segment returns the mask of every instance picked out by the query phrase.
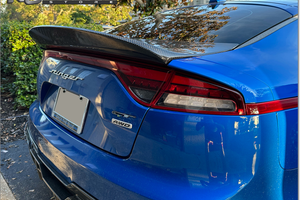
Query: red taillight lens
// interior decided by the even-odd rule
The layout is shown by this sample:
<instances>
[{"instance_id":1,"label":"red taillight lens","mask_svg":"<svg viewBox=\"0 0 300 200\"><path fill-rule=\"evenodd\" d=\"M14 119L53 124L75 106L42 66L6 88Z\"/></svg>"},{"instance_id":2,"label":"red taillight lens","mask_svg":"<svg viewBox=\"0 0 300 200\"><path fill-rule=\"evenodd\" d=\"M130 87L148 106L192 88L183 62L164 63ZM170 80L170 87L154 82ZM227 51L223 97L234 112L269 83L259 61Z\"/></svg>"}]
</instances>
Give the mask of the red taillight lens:
<instances>
[{"instance_id":1,"label":"red taillight lens","mask_svg":"<svg viewBox=\"0 0 300 200\"><path fill-rule=\"evenodd\" d=\"M194 78L184 75L175 73L171 78L167 86L160 91L160 96L152 107L157 108L179 111L184 111L197 113L220 114L232 114L239 115L244 114L244 105L242 96L238 93L228 88L216 83L210 83L198 80Z\"/></svg>"},{"instance_id":2,"label":"red taillight lens","mask_svg":"<svg viewBox=\"0 0 300 200\"><path fill-rule=\"evenodd\" d=\"M168 73L168 71L163 69L151 69L144 67L138 67L122 63L115 63L119 71L115 71L118 76L123 84L130 94L133 94L133 97L139 102L145 105L149 106L155 96L164 83Z\"/></svg>"},{"instance_id":3,"label":"red taillight lens","mask_svg":"<svg viewBox=\"0 0 300 200\"><path fill-rule=\"evenodd\" d=\"M245 114L245 107L242 95L226 86L212 81L197 77L193 77L190 75L182 74L173 69L169 69L158 67L149 66L145 64L141 65L137 64L133 65L94 57L87 56L68 53L63 53L55 51L46 51L45 57L54 57L98 66L112 70L117 76L131 96L137 101L143 105L159 109L179 111L198 113L234 115L241 115Z\"/></svg>"},{"instance_id":4,"label":"red taillight lens","mask_svg":"<svg viewBox=\"0 0 300 200\"><path fill-rule=\"evenodd\" d=\"M263 114L267 113L280 111L282 110L294 108L298 107L298 97L293 97L295 98L284 99L267 102L259 103L247 104L246 106L248 115L254 115Z\"/></svg>"}]
</instances>

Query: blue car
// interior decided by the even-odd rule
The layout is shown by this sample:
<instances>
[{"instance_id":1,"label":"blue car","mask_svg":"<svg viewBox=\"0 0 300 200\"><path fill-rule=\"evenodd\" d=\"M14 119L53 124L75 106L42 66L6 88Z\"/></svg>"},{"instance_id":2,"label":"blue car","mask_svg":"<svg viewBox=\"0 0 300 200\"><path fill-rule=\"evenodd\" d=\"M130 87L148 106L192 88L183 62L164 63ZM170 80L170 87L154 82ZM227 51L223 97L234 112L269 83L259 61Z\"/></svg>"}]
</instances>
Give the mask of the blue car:
<instances>
[{"instance_id":1,"label":"blue car","mask_svg":"<svg viewBox=\"0 0 300 200\"><path fill-rule=\"evenodd\" d=\"M115 28L100 32L76 28L56 26L40 26L32 28L29 34L44 51L37 78L38 98L31 106L26 135L31 154L41 179L48 185L58 199L202 199L297 199L298 173L298 1L229 1L177 8L123 24Z\"/></svg>"}]
</instances>

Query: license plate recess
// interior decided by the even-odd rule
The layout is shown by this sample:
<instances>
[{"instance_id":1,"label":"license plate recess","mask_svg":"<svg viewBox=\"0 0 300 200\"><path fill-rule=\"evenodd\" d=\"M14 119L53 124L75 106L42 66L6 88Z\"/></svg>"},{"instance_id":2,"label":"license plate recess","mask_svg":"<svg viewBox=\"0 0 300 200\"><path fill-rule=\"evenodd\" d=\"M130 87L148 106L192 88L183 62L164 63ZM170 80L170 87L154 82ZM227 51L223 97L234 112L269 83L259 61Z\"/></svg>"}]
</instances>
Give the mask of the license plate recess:
<instances>
[{"instance_id":1,"label":"license plate recess","mask_svg":"<svg viewBox=\"0 0 300 200\"><path fill-rule=\"evenodd\" d=\"M82 132L83 127L86 115L88 105L89 101L86 97L70 92L65 89L59 87L58 91L54 105L52 116L55 120L69 129L79 134Z\"/></svg>"}]
</instances>

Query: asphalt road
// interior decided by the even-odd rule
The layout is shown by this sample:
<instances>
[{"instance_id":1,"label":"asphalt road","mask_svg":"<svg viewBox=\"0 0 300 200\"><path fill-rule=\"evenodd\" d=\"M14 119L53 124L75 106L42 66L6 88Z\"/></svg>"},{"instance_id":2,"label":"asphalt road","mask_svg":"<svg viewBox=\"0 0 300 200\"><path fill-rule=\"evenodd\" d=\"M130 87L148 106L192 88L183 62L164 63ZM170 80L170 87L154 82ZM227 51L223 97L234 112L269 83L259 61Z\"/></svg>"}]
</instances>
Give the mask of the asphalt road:
<instances>
[{"instance_id":1,"label":"asphalt road","mask_svg":"<svg viewBox=\"0 0 300 200\"><path fill-rule=\"evenodd\" d=\"M16 199L17 200L50 200L53 196L50 190L43 181L39 179L37 171L35 166L29 153L28 144L27 146L26 140L19 140L5 144L1 144L1 172L4 178L11 190Z\"/></svg>"}]
</instances>

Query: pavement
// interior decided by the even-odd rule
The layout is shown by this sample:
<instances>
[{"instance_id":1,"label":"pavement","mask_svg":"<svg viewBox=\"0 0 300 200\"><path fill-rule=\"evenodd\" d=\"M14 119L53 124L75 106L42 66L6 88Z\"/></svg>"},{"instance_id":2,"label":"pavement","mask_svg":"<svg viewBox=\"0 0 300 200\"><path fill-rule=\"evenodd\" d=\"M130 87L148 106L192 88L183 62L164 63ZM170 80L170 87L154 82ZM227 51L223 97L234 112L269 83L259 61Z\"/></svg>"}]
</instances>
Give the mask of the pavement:
<instances>
[{"instance_id":1,"label":"pavement","mask_svg":"<svg viewBox=\"0 0 300 200\"><path fill-rule=\"evenodd\" d=\"M0 187L1 185L0 190L0 200L15 200L15 198L12 193L8 185L4 179L1 173L0 174Z\"/></svg>"},{"instance_id":2,"label":"pavement","mask_svg":"<svg viewBox=\"0 0 300 200\"><path fill-rule=\"evenodd\" d=\"M26 140L16 140L18 141L10 142L5 144L1 144L1 157L0 164L1 162L0 185L0 200L48 200L52 199L53 195L50 189L46 185L39 177L35 166L29 153L29 149Z\"/></svg>"}]
</instances>

